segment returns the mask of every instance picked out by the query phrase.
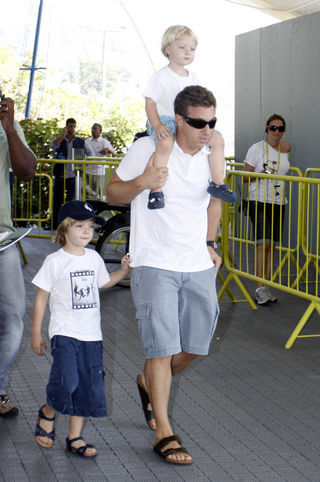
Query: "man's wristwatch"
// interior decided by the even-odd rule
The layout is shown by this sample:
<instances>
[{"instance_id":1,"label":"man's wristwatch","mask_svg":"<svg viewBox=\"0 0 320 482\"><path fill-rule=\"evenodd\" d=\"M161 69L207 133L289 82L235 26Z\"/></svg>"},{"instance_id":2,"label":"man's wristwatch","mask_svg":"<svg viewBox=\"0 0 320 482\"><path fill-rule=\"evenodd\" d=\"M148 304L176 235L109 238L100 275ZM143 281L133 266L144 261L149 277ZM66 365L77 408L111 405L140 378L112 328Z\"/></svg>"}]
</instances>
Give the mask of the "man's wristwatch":
<instances>
[{"instance_id":1,"label":"man's wristwatch","mask_svg":"<svg viewBox=\"0 0 320 482\"><path fill-rule=\"evenodd\" d=\"M208 247L212 247L215 251L218 247L218 243L217 242L212 240L208 240L206 243Z\"/></svg>"}]
</instances>

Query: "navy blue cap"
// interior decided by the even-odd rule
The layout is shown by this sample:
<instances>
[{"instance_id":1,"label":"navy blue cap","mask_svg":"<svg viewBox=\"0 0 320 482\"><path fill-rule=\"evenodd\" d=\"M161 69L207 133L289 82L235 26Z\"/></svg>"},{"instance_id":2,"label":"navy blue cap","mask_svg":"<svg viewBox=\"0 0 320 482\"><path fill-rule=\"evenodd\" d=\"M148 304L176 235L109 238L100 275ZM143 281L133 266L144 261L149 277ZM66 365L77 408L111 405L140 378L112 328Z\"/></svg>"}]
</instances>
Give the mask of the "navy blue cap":
<instances>
[{"instance_id":1,"label":"navy blue cap","mask_svg":"<svg viewBox=\"0 0 320 482\"><path fill-rule=\"evenodd\" d=\"M94 219L97 224L101 225L105 225L105 219L102 217L97 215L94 210L92 206L86 201L73 200L75 201L69 201L62 205L59 211L58 218L59 225L65 218L69 217L75 220L83 220Z\"/></svg>"}]
</instances>

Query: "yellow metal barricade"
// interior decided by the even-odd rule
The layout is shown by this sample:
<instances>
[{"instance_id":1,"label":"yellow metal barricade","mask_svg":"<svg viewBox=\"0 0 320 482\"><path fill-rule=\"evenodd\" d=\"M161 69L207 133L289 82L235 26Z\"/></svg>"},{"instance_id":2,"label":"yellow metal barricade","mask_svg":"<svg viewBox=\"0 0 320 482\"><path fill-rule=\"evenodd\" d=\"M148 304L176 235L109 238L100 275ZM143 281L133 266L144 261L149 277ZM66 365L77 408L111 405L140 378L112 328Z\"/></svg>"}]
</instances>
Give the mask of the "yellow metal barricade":
<instances>
[{"instance_id":1,"label":"yellow metal barricade","mask_svg":"<svg viewBox=\"0 0 320 482\"><path fill-rule=\"evenodd\" d=\"M53 182L51 176L45 173L36 173L35 178L31 181L22 181L16 178L15 179L13 191L13 219L16 224L22 223L29 224L34 224L41 228L41 224L50 221L52 210L52 202Z\"/></svg>"},{"instance_id":2,"label":"yellow metal barricade","mask_svg":"<svg viewBox=\"0 0 320 482\"><path fill-rule=\"evenodd\" d=\"M221 255L228 274L225 280L220 271L218 275L222 286L218 294L219 300L226 291L232 302L240 301L231 289L231 280L235 282L251 307L256 310L256 306L241 279L251 279L301 297L310 301L308 308L288 340L286 347L290 349L296 338L319 335L301 335L300 333L314 310L320 314L319 281L320 221L320 169L311 169L302 177L300 169L290 168L290 176L273 176L242 171L243 163L237 163L227 159L228 170L226 180L231 189L238 192L239 198L235 206L223 202L223 211L220 236L221 240ZM36 225L38 232L31 235L37 237L52 237L53 186L54 182L53 169L55 163L62 163L66 174L66 165L73 164L75 174L76 199L105 201L106 187L122 158L91 158L84 161L47 160L39 159L37 171L34 181L24 182L16 179L13 191L13 217L16 225ZM280 238L275 250L271 252L271 271L269 280L265 280L266 266L262 266L262 277L257 274L257 238L248 215L244 215L244 210L257 209L253 200L248 203L247 190L252 178L256 178L262 183L282 183L285 187L284 194L288 201L285 208L285 214L280 216ZM244 177L249 178L249 182L244 184ZM62 178L65 186L66 175ZM46 226L48 231L42 230Z\"/></svg>"},{"instance_id":3,"label":"yellow metal barricade","mask_svg":"<svg viewBox=\"0 0 320 482\"><path fill-rule=\"evenodd\" d=\"M252 182L272 183L270 189L277 189L283 185L283 195L288 199L285 208L285 215L280 208L280 236L275 251L271 250L271 269L270 278L266 280L267 268L263 261L262 272L259 277L257 270L257 232L252 227L248 212L257 219L258 205L255 201L248 201L247 197L243 195L238 204L239 208L234 210L234 219L232 219L233 214L228 205L224 202L222 221L222 253L224 265L228 271L228 275L218 294L219 300L230 285L231 281L235 281L251 307L256 310L256 306L240 278L246 278L287 292L309 300L310 304L287 343L285 348L290 348L297 337L316 336L320 335L300 335L301 330L315 309L320 313L319 283L320 210L320 180L297 176L301 171L293 169L292 176L272 176L264 174L230 170L227 175L228 185L239 185L241 193L245 192L244 176L249 179L248 186ZM314 209L310 208L310 194L312 190L314 198ZM275 208L271 208L272 224L271 230L275 229L273 219ZM265 254L266 244L264 240L262 250ZM247 208L247 215L242 214ZM308 268L312 261L312 269ZM257 181L250 180L255 177Z\"/></svg>"},{"instance_id":4,"label":"yellow metal barricade","mask_svg":"<svg viewBox=\"0 0 320 482\"><path fill-rule=\"evenodd\" d=\"M47 238L52 237L53 229L52 221L53 207L54 165L57 163L64 165L63 186L64 195L63 202L66 200L66 166L72 164L75 174L75 195L76 199L89 200L97 200L106 201L106 186L121 161L121 157L117 158L91 158L81 161L50 159L38 159L38 163L36 175L32 181L26 182L15 178L13 193L13 219L15 225L33 225L38 228L38 234L34 233L28 236Z\"/></svg>"},{"instance_id":5,"label":"yellow metal barricade","mask_svg":"<svg viewBox=\"0 0 320 482\"><path fill-rule=\"evenodd\" d=\"M305 211L303 211L305 228L302 232L302 238L301 243L303 252L306 258L305 262L298 276L293 285L294 287L301 279L305 279L305 272L310 269L310 265L314 265L315 269L319 270L319 246L315 246L312 242L312 237L310 237L310 226L313 226L317 223L319 223L319 201L317 185L311 184L306 186L304 191L305 201ZM320 168L310 168L305 171L304 177L312 179L317 179L320 181ZM319 231L319 224L318 229Z\"/></svg>"}]
</instances>

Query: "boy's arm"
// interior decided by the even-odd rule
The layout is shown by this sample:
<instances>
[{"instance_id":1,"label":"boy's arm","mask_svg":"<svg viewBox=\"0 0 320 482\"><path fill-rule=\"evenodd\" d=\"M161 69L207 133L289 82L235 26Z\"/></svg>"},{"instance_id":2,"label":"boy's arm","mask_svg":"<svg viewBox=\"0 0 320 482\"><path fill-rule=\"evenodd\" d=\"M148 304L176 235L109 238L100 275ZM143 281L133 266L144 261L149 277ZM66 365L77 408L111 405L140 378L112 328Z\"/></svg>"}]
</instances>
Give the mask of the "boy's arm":
<instances>
[{"instance_id":1,"label":"boy's arm","mask_svg":"<svg viewBox=\"0 0 320 482\"><path fill-rule=\"evenodd\" d=\"M42 349L47 349L46 344L41 334L41 330L43 318L50 293L40 288L39 287L34 301L33 316L32 331L31 346L32 350L38 355L43 355Z\"/></svg>"},{"instance_id":2,"label":"boy's arm","mask_svg":"<svg viewBox=\"0 0 320 482\"><path fill-rule=\"evenodd\" d=\"M169 134L169 129L165 126L161 124L157 110L155 102L149 97L146 97L145 106L147 116L155 132L155 136L159 141L159 139L167 137Z\"/></svg>"},{"instance_id":3,"label":"boy's arm","mask_svg":"<svg viewBox=\"0 0 320 482\"><path fill-rule=\"evenodd\" d=\"M105 289L113 287L127 275L128 275L131 270L130 265L129 267L130 257L127 253L127 255L123 256L121 260L121 268L115 272L109 273L110 279L110 281L104 285L101 289Z\"/></svg>"},{"instance_id":4,"label":"boy's arm","mask_svg":"<svg viewBox=\"0 0 320 482\"><path fill-rule=\"evenodd\" d=\"M114 286L120 281L124 278L127 273L124 273L121 269L114 272L110 273L109 272L110 277L110 281L101 288L102 290L110 288Z\"/></svg>"},{"instance_id":5,"label":"boy's arm","mask_svg":"<svg viewBox=\"0 0 320 482\"><path fill-rule=\"evenodd\" d=\"M145 108L148 119L152 125L153 128L155 129L161 125L155 102L150 97L146 97L145 100Z\"/></svg>"}]
</instances>

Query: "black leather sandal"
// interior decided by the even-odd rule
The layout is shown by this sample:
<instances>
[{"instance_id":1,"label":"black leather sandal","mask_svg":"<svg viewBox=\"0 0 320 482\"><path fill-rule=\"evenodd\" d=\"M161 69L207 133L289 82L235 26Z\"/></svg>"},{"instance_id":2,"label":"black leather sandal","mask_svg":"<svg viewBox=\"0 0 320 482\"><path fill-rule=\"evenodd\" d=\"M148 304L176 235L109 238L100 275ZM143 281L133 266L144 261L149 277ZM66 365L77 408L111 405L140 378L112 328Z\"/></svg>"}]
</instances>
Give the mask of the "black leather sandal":
<instances>
[{"instance_id":1,"label":"black leather sandal","mask_svg":"<svg viewBox=\"0 0 320 482\"><path fill-rule=\"evenodd\" d=\"M36 442L42 447L45 448L51 448L54 444L55 434L54 429L50 432L46 432L40 425L40 419L45 420L50 422L54 422L55 421L55 417L51 418L45 416L43 412L43 409L45 405L44 405L39 409L38 416L35 431ZM46 444L37 438L38 436L50 438L49 439L53 442L49 444Z\"/></svg>"},{"instance_id":2,"label":"black leather sandal","mask_svg":"<svg viewBox=\"0 0 320 482\"><path fill-rule=\"evenodd\" d=\"M79 440L83 440L82 437L77 437L70 440L68 436L66 439L66 450L70 451L72 453L81 457L88 458L95 458L98 452L92 455L87 455L86 453L87 449L94 448L96 448L92 445L88 444L86 444L77 448L76 447L72 447L72 443Z\"/></svg>"},{"instance_id":3,"label":"black leather sandal","mask_svg":"<svg viewBox=\"0 0 320 482\"><path fill-rule=\"evenodd\" d=\"M139 379L140 375L138 375L137 378L137 384L139 392L142 405L144 416L149 428L152 430L156 430L150 425L150 421L155 418L154 417L152 410L148 409L148 404L150 404L150 400L148 394L144 388L139 382Z\"/></svg>"},{"instance_id":4,"label":"black leather sandal","mask_svg":"<svg viewBox=\"0 0 320 482\"><path fill-rule=\"evenodd\" d=\"M171 435L173 436L166 437L159 441L153 448L156 453L168 463L180 465L188 465L192 463L192 459L190 460L168 460L168 456L172 454L176 454L181 453L187 455L189 455L188 451L181 445L181 441L179 437L175 435ZM171 447L165 450L161 450L172 442L174 441L176 442L181 446L176 448Z\"/></svg>"}]
</instances>

